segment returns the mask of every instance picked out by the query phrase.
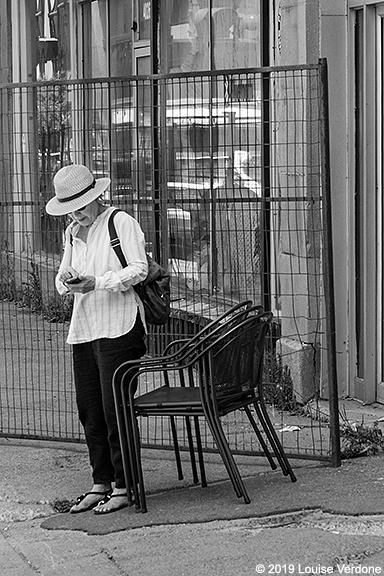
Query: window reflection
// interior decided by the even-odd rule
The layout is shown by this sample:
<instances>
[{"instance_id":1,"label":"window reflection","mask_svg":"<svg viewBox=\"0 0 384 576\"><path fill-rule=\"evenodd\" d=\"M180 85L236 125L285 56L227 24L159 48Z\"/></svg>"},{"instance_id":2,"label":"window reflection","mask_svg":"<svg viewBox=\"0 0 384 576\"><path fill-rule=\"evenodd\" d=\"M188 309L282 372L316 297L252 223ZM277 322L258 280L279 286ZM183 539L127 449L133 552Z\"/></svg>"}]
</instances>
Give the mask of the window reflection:
<instances>
[{"instance_id":1,"label":"window reflection","mask_svg":"<svg viewBox=\"0 0 384 576\"><path fill-rule=\"evenodd\" d=\"M119 77L132 75L132 7L131 3L124 0L114 0L113 5L110 10L110 75Z\"/></svg>"},{"instance_id":2,"label":"window reflection","mask_svg":"<svg viewBox=\"0 0 384 576\"><path fill-rule=\"evenodd\" d=\"M255 300L260 299L260 205L261 192L260 181L261 132L260 115L260 78L252 74L240 74L232 73L190 78L170 78L168 85L167 124L167 153L169 249L174 281L179 287L235 296L253 295Z\"/></svg>"},{"instance_id":3,"label":"window reflection","mask_svg":"<svg viewBox=\"0 0 384 576\"><path fill-rule=\"evenodd\" d=\"M261 194L259 165L261 153L260 120L260 86L253 74L236 74L236 70L260 66L259 6L254 0L213 0L210 12L208 0L167 0L167 13L171 15L169 23L161 21L162 41L161 63L163 72L180 73L207 71L205 76L171 79L167 87L167 166L169 249L174 282L178 287L238 297L253 295L255 301L260 300L260 275L261 231L260 200ZM232 74L209 75L208 71L228 70L234 70Z\"/></svg>"},{"instance_id":4,"label":"window reflection","mask_svg":"<svg viewBox=\"0 0 384 576\"><path fill-rule=\"evenodd\" d=\"M113 192L118 193L132 191L131 154L131 141L129 126L132 119L127 112L132 106L132 91L130 85L117 84L113 91L101 84L91 90L85 89L87 124L94 126L91 145L92 157L89 162L94 173L99 177L113 175ZM113 76L122 77L132 75L132 4L124 0L114 0L112 5L108 6L107 0L98 0L85 5L83 9L84 75L93 78Z\"/></svg>"},{"instance_id":5,"label":"window reflection","mask_svg":"<svg viewBox=\"0 0 384 576\"><path fill-rule=\"evenodd\" d=\"M162 34L165 39L161 56L162 68L164 72L185 72L220 69L256 67L260 65L259 3L252 0L213 0L211 14L207 0L167 0L167 14L171 14L169 24L166 20L160 23Z\"/></svg>"},{"instance_id":6,"label":"window reflection","mask_svg":"<svg viewBox=\"0 0 384 576\"><path fill-rule=\"evenodd\" d=\"M107 9L106 0L99 0L96 2L91 2L91 20L90 24L91 28L91 34L90 43L84 55L91 54L91 60L88 66L88 76L92 78L105 77L108 75L108 68L107 23Z\"/></svg>"}]
</instances>

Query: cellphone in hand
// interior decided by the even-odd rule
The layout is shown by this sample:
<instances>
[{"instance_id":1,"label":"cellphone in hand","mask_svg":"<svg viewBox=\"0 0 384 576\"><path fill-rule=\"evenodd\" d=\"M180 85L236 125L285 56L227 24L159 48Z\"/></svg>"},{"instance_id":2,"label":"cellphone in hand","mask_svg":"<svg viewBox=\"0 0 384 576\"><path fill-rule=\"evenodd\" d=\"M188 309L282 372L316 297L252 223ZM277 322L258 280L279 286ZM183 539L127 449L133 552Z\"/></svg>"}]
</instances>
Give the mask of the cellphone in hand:
<instances>
[{"instance_id":1,"label":"cellphone in hand","mask_svg":"<svg viewBox=\"0 0 384 576\"><path fill-rule=\"evenodd\" d=\"M66 281L67 284L76 284L81 282L82 280L78 277L73 277L75 278L70 278L67 280Z\"/></svg>"}]
</instances>

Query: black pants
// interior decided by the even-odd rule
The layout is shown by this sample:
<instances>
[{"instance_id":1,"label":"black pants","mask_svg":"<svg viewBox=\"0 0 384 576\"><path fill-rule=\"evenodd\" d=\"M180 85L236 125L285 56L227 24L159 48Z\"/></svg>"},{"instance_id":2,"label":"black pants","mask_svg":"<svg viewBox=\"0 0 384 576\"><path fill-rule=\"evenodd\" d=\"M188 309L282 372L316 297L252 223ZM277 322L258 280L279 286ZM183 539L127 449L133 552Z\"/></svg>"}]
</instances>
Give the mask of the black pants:
<instances>
[{"instance_id":1,"label":"black pants","mask_svg":"<svg viewBox=\"0 0 384 576\"><path fill-rule=\"evenodd\" d=\"M144 341L144 328L138 313L135 325L129 333L114 339L101 339L81 344L73 344L73 355L76 395L79 417L84 429L95 484L103 484L115 481L117 489L125 487L125 483L112 386L112 376L119 365L128 360L138 359L144 355L146 348Z\"/></svg>"}]
</instances>

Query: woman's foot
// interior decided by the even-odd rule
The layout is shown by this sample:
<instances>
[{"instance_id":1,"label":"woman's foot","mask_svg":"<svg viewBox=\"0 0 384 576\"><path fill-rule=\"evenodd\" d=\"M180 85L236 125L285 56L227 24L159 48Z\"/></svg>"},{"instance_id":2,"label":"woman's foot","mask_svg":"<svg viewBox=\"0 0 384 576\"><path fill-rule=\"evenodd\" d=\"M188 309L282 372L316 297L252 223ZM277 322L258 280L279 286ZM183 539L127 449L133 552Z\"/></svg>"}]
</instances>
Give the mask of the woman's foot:
<instances>
[{"instance_id":1,"label":"woman's foot","mask_svg":"<svg viewBox=\"0 0 384 576\"><path fill-rule=\"evenodd\" d=\"M102 500L111 493L111 485L105 484L95 484L92 488L90 492L87 492L78 497L75 504L70 508L69 513L78 513L87 511L92 509Z\"/></svg>"},{"instance_id":2,"label":"woman's foot","mask_svg":"<svg viewBox=\"0 0 384 576\"><path fill-rule=\"evenodd\" d=\"M112 494L108 495L98 503L96 507L95 506L93 510L95 514L100 515L110 513L126 507L128 506L127 492L125 488L119 489L115 488Z\"/></svg>"}]
</instances>

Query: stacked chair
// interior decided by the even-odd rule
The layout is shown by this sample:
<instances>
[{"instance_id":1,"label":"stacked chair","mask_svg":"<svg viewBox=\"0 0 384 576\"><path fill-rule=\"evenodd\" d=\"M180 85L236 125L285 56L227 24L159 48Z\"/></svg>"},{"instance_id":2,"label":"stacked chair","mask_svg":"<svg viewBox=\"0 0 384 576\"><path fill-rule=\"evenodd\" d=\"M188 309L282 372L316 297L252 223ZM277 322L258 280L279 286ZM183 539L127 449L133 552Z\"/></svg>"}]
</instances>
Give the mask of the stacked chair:
<instances>
[{"instance_id":1,"label":"stacked chair","mask_svg":"<svg viewBox=\"0 0 384 576\"><path fill-rule=\"evenodd\" d=\"M163 356L124 363L116 370L113 380L113 386L127 490L132 503L132 491L136 508L143 512L147 511L145 488L141 459L141 449L139 423L139 417L166 416L170 418L172 435L179 478L183 478L175 421L176 416L185 417L187 435L194 481L198 481L190 419L194 419L196 440L202 486L206 486L203 450L199 427L199 418L205 419L237 496L243 498L245 503L249 503L250 499L228 443L221 422L221 417L237 410L243 409L272 468L276 470L276 465L251 410L253 405L258 421L285 476L289 474L292 481L296 479L277 434L273 427L263 400L262 385L264 343L273 318L271 313L262 311L261 306L253 306L251 301L243 301L205 327L192 338L173 341L166 348ZM154 374L161 385L143 394L136 394L137 384L141 376Z\"/></svg>"}]
</instances>

